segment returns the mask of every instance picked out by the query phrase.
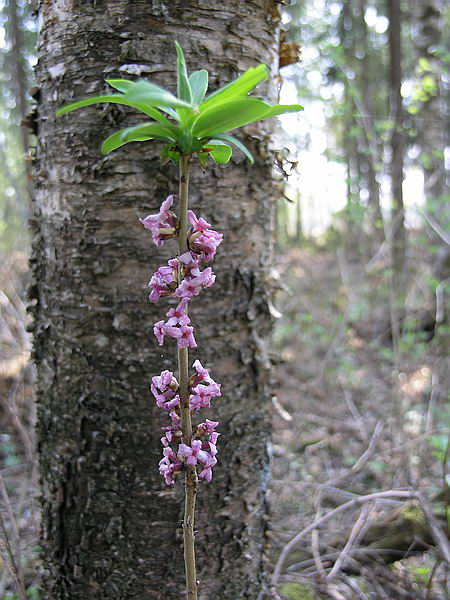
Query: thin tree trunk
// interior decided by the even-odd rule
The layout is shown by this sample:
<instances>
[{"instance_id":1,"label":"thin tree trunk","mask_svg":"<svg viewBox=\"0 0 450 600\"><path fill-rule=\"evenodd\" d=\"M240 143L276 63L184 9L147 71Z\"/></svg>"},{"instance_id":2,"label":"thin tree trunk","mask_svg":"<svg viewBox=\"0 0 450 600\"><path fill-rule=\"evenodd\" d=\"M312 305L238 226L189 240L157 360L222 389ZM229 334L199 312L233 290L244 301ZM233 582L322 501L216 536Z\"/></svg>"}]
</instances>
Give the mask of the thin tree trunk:
<instances>
[{"instance_id":1,"label":"thin tree trunk","mask_svg":"<svg viewBox=\"0 0 450 600\"><path fill-rule=\"evenodd\" d=\"M381 162L381 147L375 134L375 106L374 99L376 91L371 79L372 58L368 40L369 33L365 17L367 6L367 0L360 0L359 23L361 31L361 49L363 53L362 66L362 91L364 114L361 118L364 138L367 149L367 178L370 231L377 248L385 240L380 199L380 186L377 177L377 167Z\"/></svg>"},{"instance_id":2,"label":"thin tree trunk","mask_svg":"<svg viewBox=\"0 0 450 600\"><path fill-rule=\"evenodd\" d=\"M418 61L422 58L426 61L422 70L422 78L432 78L435 83L435 88L424 100L421 104L418 116L419 120L418 125L419 141L421 148L421 164L423 169L425 181L425 194L427 201L427 208L432 211L433 216L443 227L449 220L449 211L448 200L445 196L447 189L447 175L444 156L446 147L450 145L450 128L442 125L449 122L450 106L448 102L449 97L441 82L441 76L444 66L440 57L436 54L435 49L441 45L443 40L442 32L444 27L444 4L442 0L417 0L415 13L416 21L416 32L415 43ZM432 230L433 242L439 246L433 265L433 277L439 281L446 279L450 276L450 247Z\"/></svg>"},{"instance_id":3,"label":"thin tree trunk","mask_svg":"<svg viewBox=\"0 0 450 600\"><path fill-rule=\"evenodd\" d=\"M442 0L421 0L417 2L416 13L417 34L414 40L418 59L427 59L422 72L422 79L426 77L434 79L435 88L422 102L418 116L420 120L418 130L422 153L421 155L425 178L425 193L428 201L435 199L444 194L446 190L445 179L445 162L443 157L448 135L449 129L442 126L445 122L444 99L441 94L440 76L443 70L442 60L436 55L435 50L442 42L442 30L444 26L443 10L444 8ZM430 67L427 71L426 64Z\"/></svg>"},{"instance_id":4,"label":"thin tree trunk","mask_svg":"<svg viewBox=\"0 0 450 600\"><path fill-rule=\"evenodd\" d=\"M22 11L25 9L20 9L16 0L8 0L6 5L7 23L7 36L9 40L10 48L9 53L10 71L12 79L10 83L15 94L15 103L16 101L15 113L17 116L17 122L20 127L23 150L25 153L28 149L28 130L22 123L27 115L28 111L28 102L27 98L28 88L28 80L25 63L24 25L22 21Z\"/></svg>"},{"instance_id":5,"label":"thin tree trunk","mask_svg":"<svg viewBox=\"0 0 450 600\"><path fill-rule=\"evenodd\" d=\"M296 241L295 239L297 245L301 245L303 241L304 237L303 227L302 210L302 198L300 190L297 190L295 201L296 219L296 234L295 232Z\"/></svg>"},{"instance_id":6,"label":"thin tree trunk","mask_svg":"<svg viewBox=\"0 0 450 600\"><path fill-rule=\"evenodd\" d=\"M183 482L167 489L158 473L162 419L149 394L150 377L165 368L176 371L176 348L159 348L151 332L153 322L161 319L167 307L147 303L147 283L154 270L176 252L176 247L155 248L137 219L157 210L163 198L177 190L177 169L160 166L156 145L134 143L104 159L99 152L100 141L116 128L141 120L133 111L116 106L97 105L58 119L53 115L56 108L76 98L107 89L102 80L110 76L134 79L137 75L173 88L176 39L184 48L189 69L207 68L212 75L211 90L261 61L276 66L278 12L274 1L259 0L249 3L232 0L220 3L102 0L95 3L42 3L37 77L41 90L34 212L35 232L32 261L34 274L35 355L39 378L39 440L43 501L43 550L46 570L45 597L51 600L179 600L184 594L182 535ZM258 159L252 168L237 154L231 166L210 168L205 175L195 165L191 172L191 205L225 235L215 262L216 285L191 302L190 315L195 325L199 352L191 352L190 363L198 357L222 385L222 395L209 417L221 419L219 453L213 483L199 485L196 534L200 600L265 599L266 492L268 477L268 360L264 341L271 325L263 281L271 256L272 209L277 194L272 185L271 156L262 140L270 139L270 124L247 127L248 141ZM261 86L259 92L274 100L275 87Z\"/></svg>"},{"instance_id":7,"label":"thin tree trunk","mask_svg":"<svg viewBox=\"0 0 450 600\"><path fill-rule=\"evenodd\" d=\"M404 135L402 130L403 108L401 92L402 78L401 55L401 21L400 0L389 0L388 4L389 12L389 40L390 62L390 112L394 123L391 138L391 170L392 220L392 264L395 282L395 288L400 296L404 295L403 287L404 283L406 248L406 234L404 220L404 207L402 187L403 183L404 157Z\"/></svg>"}]
</instances>

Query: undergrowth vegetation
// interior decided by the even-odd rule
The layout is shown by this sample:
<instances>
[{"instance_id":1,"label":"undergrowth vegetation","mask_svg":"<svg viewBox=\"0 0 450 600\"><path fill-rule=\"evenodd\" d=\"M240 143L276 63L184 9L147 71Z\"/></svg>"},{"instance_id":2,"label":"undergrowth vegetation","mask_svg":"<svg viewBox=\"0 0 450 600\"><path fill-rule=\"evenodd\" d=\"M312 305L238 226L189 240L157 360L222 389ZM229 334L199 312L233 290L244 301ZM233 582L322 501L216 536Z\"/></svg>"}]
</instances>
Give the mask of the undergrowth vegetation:
<instances>
[{"instance_id":1,"label":"undergrowth vegetation","mask_svg":"<svg viewBox=\"0 0 450 600\"><path fill-rule=\"evenodd\" d=\"M288 552L278 581L280 596L294 600L313 598L375 598L448 599L448 565L445 561L449 514L448 471L450 428L448 350L450 331L448 321L436 319L435 286L430 278L431 260L423 250L420 232L415 232L416 242L410 246L407 301L402 316L399 340L393 340L390 316L390 272L381 254L363 261L359 251L347 249L337 235L320 245L285 246L278 268L283 286L275 306L284 308L275 331L274 350L277 363L275 387L275 416L272 553L275 561L289 541L318 521L318 528L307 532ZM387 496L386 491L410 492L411 497ZM438 530L443 533L444 549L437 544Z\"/></svg>"}]
</instances>

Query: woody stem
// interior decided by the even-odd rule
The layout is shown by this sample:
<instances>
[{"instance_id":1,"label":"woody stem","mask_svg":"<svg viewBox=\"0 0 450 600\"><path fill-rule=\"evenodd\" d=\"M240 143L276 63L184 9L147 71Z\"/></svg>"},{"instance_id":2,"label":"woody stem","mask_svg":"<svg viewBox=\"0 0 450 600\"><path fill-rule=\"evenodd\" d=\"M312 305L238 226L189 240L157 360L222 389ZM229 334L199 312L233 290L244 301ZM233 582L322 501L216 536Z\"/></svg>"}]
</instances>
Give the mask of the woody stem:
<instances>
[{"instance_id":1,"label":"woody stem","mask_svg":"<svg viewBox=\"0 0 450 600\"><path fill-rule=\"evenodd\" d=\"M185 566L187 596L188 600L197 600L197 584L195 554L195 539L194 530L195 508L198 481L196 467L191 465L185 465L185 508L183 526L184 556ZM192 441L192 426L189 402L189 387L188 348L178 348L179 386L182 438L183 443L190 446ZM188 251L187 236L187 218L189 194L189 172L191 155L182 155L180 157L179 186L179 214L180 226L178 240L178 248L179 256ZM182 275L179 271L179 281ZM181 270L181 263L179 269Z\"/></svg>"}]
</instances>

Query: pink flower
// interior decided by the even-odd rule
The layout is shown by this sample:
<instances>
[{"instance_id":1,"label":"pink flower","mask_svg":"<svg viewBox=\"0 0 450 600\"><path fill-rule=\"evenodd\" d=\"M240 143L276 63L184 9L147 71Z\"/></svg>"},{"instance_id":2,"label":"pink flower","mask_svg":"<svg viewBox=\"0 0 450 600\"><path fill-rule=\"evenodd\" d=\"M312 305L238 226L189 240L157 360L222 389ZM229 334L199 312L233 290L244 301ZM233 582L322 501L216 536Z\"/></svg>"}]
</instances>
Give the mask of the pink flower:
<instances>
[{"instance_id":1,"label":"pink flower","mask_svg":"<svg viewBox=\"0 0 450 600\"><path fill-rule=\"evenodd\" d=\"M169 310L165 316L169 317L166 322L160 321L155 324L153 331L160 345L164 344L164 336L167 335L176 339L178 348L193 348L197 347L193 332L194 328L189 326L190 320L186 313L187 305L189 302L189 298L183 298L177 307Z\"/></svg>"},{"instance_id":2,"label":"pink flower","mask_svg":"<svg viewBox=\"0 0 450 600\"><path fill-rule=\"evenodd\" d=\"M190 386L195 386L202 382L209 383L215 383L213 379L210 376L208 370L204 368L198 359L193 363L193 367L197 372L197 374L192 375L190 381Z\"/></svg>"},{"instance_id":3,"label":"pink flower","mask_svg":"<svg viewBox=\"0 0 450 600\"><path fill-rule=\"evenodd\" d=\"M202 231L209 229L212 226L206 220L201 217L197 218L195 214L192 210L188 210L188 218L193 227L193 232Z\"/></svg>"},{"instance_id":4,"label":"pink flower","mask_svg":"<svg viewBox=\"0 0 450 600\"><path fill-rule=\"evenodd\" d=\"M212 432L209 436L207 441L202 443L202 448L209 451L214 458L218 451L216 446L218 438L218 436L221 434L217 432Z\"/></svg>"},{"instance_id":5,"label":"pink flower","mask_svg":"<svg viewBox=\"0 0 450 600\"><path fill-rule=\"evenodd\" d=\"M199 477L203 477L209 482L212 478L212 468L217 462L216 456L218 452L216 444L220 433L213 431L214 427L219 423L207 420L209 433L208 440L202 442L202 450L206 452L208 456L208 460L204 464L204 468L199 475Z\"/></svg>"},{"instance_id":6,"label":"pink flower","mask_svg":"<svg viewBox=\"0 0 450 600\"><path fill-rule=\"evenodd\" d=\"M190 447L181 442L178 448L178 454L186 458L186 464L191 465L196 465L198 461L205 464L209 461L210 457L208 453L202 450L202 442L199 440L193 440Z\"/></svg>"},{"instance_id":7,"label":"pink flower","mask_svg":"<svg viewBox=\"0 0 450 600\"><path fill-rule=\"evenodd\" d=\"M165 410L171 410L179 405L179 397L177 393L179 386L171 371L165 370L159 376L155 376L152 378L151 391L156 401L158 407Z\"/></svg>"},{"instance_id":8,"label":"pink flower","mask_svg":"<svg viewBox=\"0 0 450 600\"><path fill-rule=\"evenodd\" d=\"M164 334L165 334L164 330L165 322L162 320L154 324L153 330L154 334L157 339L160 346L162 346L164 342Z\"/></svg>"},{"instance_id":9,"label":"pink flower","mask_svg":"<svg viewBox=\"0 0 450 600\"><path fill-rule=\"evenodd\" d=\"M223 239L223 235L213 230L208 230L201 233L198 237L192 236L192 241L189 242L191 246L204 262L211 262L215 256L218 247Z\"/></svg>"},{"instance_id":10,"label":"pink flower","mask_svg":"<svg viewBox=\"0 0 450 600\"><path fill-rule=\"evenodd\" d=\"M171 295L176 288L177 284L176 279L177 277L178 259L172 259L168 261L168 266L160 266L150 279L149 286L152 290L149 296L150 301L155 302L162 296Z\"/></svg>"},{"instance_id":11,"label":"pink flower","mask_svg":"<svg viewBox=\"0 0 450 600\"><path fill-rule=\"evenodd\" d=\"M203 464L203 468L198 477L204 478L209 482L212 478L212 467L217 464L216 456L218 452L216 445L219 433L214 431L219 422L207 420L198 426L196 431L196 435L208 435L207 441L193 440L190 447L184 444L179 445L178 454L187 458L186 463L188 464L195 465L199 462Z\"/></svg>"},{"instance_id":12,"label":"pink flower","mask_svg":"<svg viewBox=\"0 0 450 600\"><path fill-rule=\"evenodd\" d=\"M179 415L173 410L169 415L172 419L172 423L170 426L162 427L162 429L165 433L165 438L168 443L172 442L174 439L181 438L182 434L181 427L181 419ZM161 441L165 447L167 444L163 440L164 438L162 438Z\"/></svg>"},{"instance_id":13,"label":"pink flower","mask_svg":"<svg viewBox=\"0 0 450 600\"><path fill-rule=\"evenodd\" d=\"M219 422L211 421L207 418L204 423L200 423L197 427L197 435L208 435L212 434L217 426L218 426Z\"/></svg>"},{"instance_id":14,"label":"pink flower","mask_svg":"<svg viewBox=\"0 0 450 600\"><path fill-rule=\"evenodd\" d=\"M200 270L200 261L208 262L212 260L224 236L211 229L209 222L189 211L188 216L192 226L188 233L188 250L176 258L169 260L166 266L159 267L152 277L149 283L151 290L149 299L154 302L163 296L173 296L180 299L178 305L169 309L166 314L166 320L156 322L153 329L159 345L163 345L166 335L176 339L178 348L197 348L193 327L187 312L190 299L215 283L215 275L210 267ZM215 429L219 423L207 419L196 427L190 445L180 442L176 453L170 445L183 440L183 432L181 427L179 385L172 372L164 369L160 375L152 378L151 390L159 408L170 411L171 424L162 428L164 434L161 438L163 449L163 457L159 463L159 470L167 485L174 484L174 475L183 469L183 464L194 466L201 465L199 477L212 481L212 469L217 463L217 441L220 434ZM197 411L204 407L210 407L212 398L221 395L220 385L215 382L197 359L193 364L195 372L189 379L189 403L191 411ZM170 211L173 201L173 196L169 196L162 204L158 214L150 215L141 221L145 227L151 231L154 243L159 246L168 239L178 234L179 222L175 214Z\"/></svg>"},{"instance_id":15,"label":"pink flower","mask_svg":"<svg viewBox=\"0 0 450 600\"><path fill-rule=\"evenodd\" d=\"M149 215L143 219L140 220L144 227L152 232L152 241L158 246L162 246L165 241L173 237L176 231L178 224L178 220L173 212L169 210L173 203L174 196L170 195L162 204L158 213L153 215Z\"/></svg>"},{"instance_id":16,"label":"pink flower","mask_svg":"<svg viewBox=\"0 0 450 600\"><path fill-rule=\"evenodd\" d=\"M214 382L207 385L200 384L192 388L192 393L189 400L190 404L190 408L193 410L199 410L200 408L209 407L211 406L211 400L213 397L217 397L221 395L220 389L220 385Z\"/></svg>"},{"instance_id":17,"label":"pink flower","mask_svg":"<svg viewBox=\"0 0 450 600\"><path fill-rule=\"evenodd\" d=\"M174 292L174 296L190 298L199 294L203 288L212 286L215 281L215 276L210 266L202 271L195 277L186 276Z\"/></svg>"},{"instance_id":18,"label":"pink flower","mask_svg":"<svg viewBox=\"0 0 450 600\"><path fill-rule=\"evenodd\" d=\"M210 262L214 258L217 248L223 240L223 235L214 230L210 229L211 225L207 221L202 218L197 218L193 211L188 211L188 216L193 228L188 240L189 247L199 256L199 258L205 262Z\"/></svg>"},{"instance_id":19,"label":"pink flower","mask_svg":"<svg viewBox=\"0 0 450 600\"><path fill-rule=\"evenodd\" d=\"M194 329L188 325L184 325L180 327L167 325L164 325L163 328L165 334L177 339L177 348L196 348L197 346L193 333Z\"/></svg>"},{"instance_id":20,"label":"pink flower","mask_svg":"<svg viewBox=\"0 0 450 600\"><path fill-rule=\"evenodd\" d=\"M217 450L214 446L214 455L212 453L206 452L208 458L204 463L204 469L197 475L201 478L205 478L209 483L212 479L212 467L217 464L217 459L215 458L215 454L217 454Z\"/></svg>"},{"instance_id":21,"label":"pink flower","mask_svg":"<svg viewBox=\"0 0 450 600\"><path fill-rule=\"evenodd\" d=\"M165 447L163 451L163 458L159 463L159 473L164 477L166 485L170 485L174 483L173 475L181 471L182 465L178 457L173 450L169 447Z\"/></svg>"},{"instance_id":22,"label":"pink flower","mask_svg":"<svg viewBox=\"0 0 450 600\"><path fill-rule=\"evenodd\" d=\"M188 251L179 256L180 261L184 266L184 271L186 275L194 276L199 274L199 263L195 256L194 256L192 252ZM192 272L196 269L194 273Z\"/></svg>"},{"instance_id":23,"label":"pink flower","mask_svg":"<svg viewBox=\"0 0 450 600\"><path fill-rule=\"evenodd\" d=\"M190 320L186 313L188 303L190 299L188 298L183 298L180 302L176 308L172 308L165 314L169 318L166 324L171 326L178 325L182 326L190 324Z\"/></svg>"},{"instance_id":24,"label":"pink flower","mask_svg":"<svg viewBox=\"0 0 450 600\"><path fill-rule=\"evenodd\" d=\"M206 479L209 483L212 479L213 474L212 473L212 467L216 465L217 464L217 460L213 457L212 456L210 460L206 465L205 463L204 469L200 472L198 476L201 478L205 478Z\"/></svg>"}]
</instances>

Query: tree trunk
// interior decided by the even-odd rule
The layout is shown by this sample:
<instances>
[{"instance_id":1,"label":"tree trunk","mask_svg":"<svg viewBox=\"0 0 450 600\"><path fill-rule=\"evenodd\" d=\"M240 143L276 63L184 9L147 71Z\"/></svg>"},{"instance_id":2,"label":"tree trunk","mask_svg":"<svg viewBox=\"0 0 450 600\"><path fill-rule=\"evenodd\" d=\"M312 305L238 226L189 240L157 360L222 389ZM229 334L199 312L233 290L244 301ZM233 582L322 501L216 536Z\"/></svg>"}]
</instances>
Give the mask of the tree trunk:
<instances>
[{"instance_id":1,"label":"tree trunk","mask_svg":"<svg viewBox=\"0 0 450 600\"><path fill-rule=\"evenodd\" d=\"M377 86L373 81L373 58L369 44L369 33L365 18L367 7L367 0L360 0L359 9L359 21L361 40L361 51L363 55L361 62L362 106L366 115L361 117L362 127L367 153L367 176L369 228L374 244L371 250L374 253L385 240L380 199L380 186L377 176L377 165L381 164L382 147L375 133L376 103ZM358 105L355 110L358 111Z\"/></svg>"},{"instance_id":2,"label":"tree trunk","mask_svg":"<svg viewBox=\"0 0 450 600\"><path fill-rule=\"evenodd\" d=\"M41 2L41 27L37 76L41 90L38 111L39 138L34 207L35 232L32 262L34 277L35 354L39 379L39 444L43 501L43 554L48 575L45 582L45 599L172 600L185 597L181 531L183 485L167 488L158 474L161 428L166 424L149 393L150 378L164 369L176 370L176 348L159 347L151 332L153 323L163 317L169 304L149 305L147 283L156 268L177 252L175 246L155 247L137 219L156 212L163 198L177 191L176 168L159 166L159 147L135 142L105 158L100 155L99 144L112 131L140 120L138 115L119 106L96 105L56 120L54 110L72 100L107 90L104 78L141 76L173 89L175 77L175 39L184 47L189 69L208 68L213 90L258 62L267 62L276 81L278 12L272 0L210 2L172 1L99 0L94 3ZM247 141L257 157L253 168L238 154L231 165L192 171L191 206L225 234L215 262L216 285L191 302L190 315L196 327L198 352L192 352L191 362L198 357L222 386L222 395L208 418L220 418L219 460L212 483L200 485L197 524L199 599L262 599L266 597L264 566L268 471L268 360L264 343L271 324L263 280L271 258L272 209L276 195L272 179L269 123L246 127ZM260 93L273 100L276 89L261 85Z\"/></svg>"},{"instance_id":3,"label":"tree trunk","mask_svg":"<svg viewBox=\"0 0 450 600\"><path fill-rule=\"evenodd\" d=\"M434 200L443 195L446 191L444 151L448 141L448 128L443 126L443 118L445 124L444 98L441 94L441 76L444 66L441 59L434 52L442 44L442 30L444 26L444 4L442 0L422 0L416 3L416 35L414 39L418 60L425 59L425 63L421 63L421 82L425 88L419 114L419 123L418 132L421 149L421 160L425 178L425 193L428 201ZM433 89L426 85L425 79L432 80L434 84Z\"/></svg>"},{"instance_id":4,"label":"tree trunk","mask_svg":"<svg viewBox=\"0 0 450 600\"><path fill-rule=\"evenodd\" d=\"M391 137L391 167L390 172L391 176L392 214L392 265L395 281L395 287L400 296L404 295L403 289L405 270L406 242L406 234L404 222L404 207L402 186L403 182L404 156L403 107L401 92L402 78L401 53L401 21L400 0L389 0L388 4L389 14L390 91L390 112L394 124Z\"/></svg>"},{"instance_id":5,"label":"tree trunk","mask_svg":"<svg viewBox=\"0 0 450 600\"><path fill-rule=\"evenodd\" d=\"M420 120L418 129L421 152L420 158L425 180L425 194L429 210L441 226L445 226L449 219L449 208L447 192L447 175L444 155L446 149L450 144L450 128L442 125L448 122L448 114L450 110L448 103L449 96L448 91L443 88L441 74L444 69L443 60L434 52L443 42L442 32L444 28L444 0L423 0L416 2L416 29L415 44L419 65L422 64L421 72L422 84L424 88L423 97L418 115ZM440 282L450 276L450 246L432 231L433 241L438 247L432 270L433 277ZM429 85L430 78L434 86Z\"/></svg>"},{"instance_id":6,"label":"tree trunk","mask_svg":"<svg viewBox=\"0 0 450 600\"><path fill-rule=\"evenodd\" d=\"M17 0L8 0L6 4L5 11L7 18L6 29L9 46L9 69L11 77L9 84L14 95L15 101L15 108L14 112L21 132L21 140L23 153L28 151L28 130L22 123L28 113L28 101L27 96L29 87L26 66L26 57L25 59L26 46L24 38L24 11L26 11L26 7L19 7Z\"/></svg>"}]
</instances>

